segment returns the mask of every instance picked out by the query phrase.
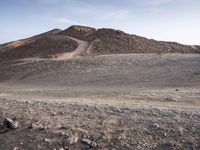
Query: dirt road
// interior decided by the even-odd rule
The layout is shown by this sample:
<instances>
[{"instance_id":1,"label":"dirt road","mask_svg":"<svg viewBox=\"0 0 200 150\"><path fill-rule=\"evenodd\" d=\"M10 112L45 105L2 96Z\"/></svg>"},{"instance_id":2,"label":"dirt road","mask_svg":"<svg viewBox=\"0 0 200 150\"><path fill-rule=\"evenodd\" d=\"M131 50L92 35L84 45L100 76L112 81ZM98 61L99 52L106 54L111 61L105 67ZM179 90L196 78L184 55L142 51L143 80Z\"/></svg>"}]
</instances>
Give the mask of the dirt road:
<instances>
[{"instance_id":1,"label":"dirt road","mask_svg":"<svg viewBox=\"0 0 200 150\"><path fill-rule=\"evenodd\" d=\"M65 36L66 38L76 41L78 43L78 47L73 51L68 53L62 53L57 55L56 57L59 59L69 59L73 58L79 54L87 49L89 45L87 41L85 41L75 38L67 36Z\"/></svg>"}]
</instances>

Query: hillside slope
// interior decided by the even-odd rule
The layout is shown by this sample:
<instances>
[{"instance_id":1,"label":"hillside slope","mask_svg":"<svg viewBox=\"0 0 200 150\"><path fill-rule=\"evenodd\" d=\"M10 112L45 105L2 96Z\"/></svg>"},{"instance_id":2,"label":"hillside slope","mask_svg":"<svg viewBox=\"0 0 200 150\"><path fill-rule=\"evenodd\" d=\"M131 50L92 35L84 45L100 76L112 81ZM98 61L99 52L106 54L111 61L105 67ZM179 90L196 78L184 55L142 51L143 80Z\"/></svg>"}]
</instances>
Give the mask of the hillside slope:
<instances>
[{"instance_id":1,"label":"hillside slope","mask_svg":"<svg viewBox=\"0 0 200 150\"><path fill-rule=\"evenodd\" d=\"M88 27L80 26L71 26L71 27L59 33L59 34L63 35L67 35L70 36L89 41L90 42L90 46L85 53L85 54L94 55L117 54L138 53L200 53L200 46L196 46L184 45L178 43L172 42L166 42L149 39L135 35L131 35L118 30L111 29L107 29L105 28L96 30L96 29Z\"/></svg>"},{"instance_id":2,"label":"hillside slope","mask_svg":"<svg viewBox=\"0 0 200 150\"><path fill-rule=\"evenodd\" d=\"M0 46L0 62L12 60L24 59L29 58L52 58L61 53L71 52L77 48L78 44L75 40L73 40L68 38L64 36L58 35L56 34L62 30L56 29L45 33L34 36L30 38L20 40L4 44Z\"/></svg>"},{"instance_id":3,"label":"hillside slope","mask_svg":"<svg viewBox=\"0 0 200 150\"><path fill-rule=\"evenodd\" d=\"M59 29L55 29L45 33L34 36L30 38L20 40L0 45L0 62L14 60L30 58L54 58L63 54L75 51L80 45L76 42L81 39L83 42L88 43L84 50L81 51L81 53L77 53L74 55L81 56L96 55L119 54L142 53L200 53L200 46L196 46L184 45L178 43L172 42L166 42L149 39L135 35L131 35L118 30L110 29L97 29L89 27L84 26L80 26L74 25L63 31Z\"/></svg>"}]
</instances>

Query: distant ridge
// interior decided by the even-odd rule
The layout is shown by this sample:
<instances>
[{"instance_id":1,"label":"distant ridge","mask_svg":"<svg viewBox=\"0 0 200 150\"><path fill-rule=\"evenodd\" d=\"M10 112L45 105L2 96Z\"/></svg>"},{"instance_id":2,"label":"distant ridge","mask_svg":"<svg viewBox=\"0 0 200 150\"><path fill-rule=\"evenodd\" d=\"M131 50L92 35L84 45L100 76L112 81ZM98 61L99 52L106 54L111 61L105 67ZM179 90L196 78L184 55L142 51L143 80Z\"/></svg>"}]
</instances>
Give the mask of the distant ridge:
<instances>
[{"instance_id":1,"label":"distant ridge","mask_svg":"<svg viewBox=\"0 0 200 150\"><path fill-rule=\"evenodd\" d=\"M65 35L73 37L84 40L88 40L86 38L91 34L93 34L96 30L95 28L84 26L76 25L74 25L70 27L69 28L57 34L64 35Z\"/></svg>"},{"instance_id":2,"label":"distant ridge","mask_svg":"<svg viewBox=\"0 0 200 150\"><path fill-rule=\"evenodd\" d=\"M94 55L111 54L117 54L138 53L200 53L200 46L195 46L185 45L174 42L170 42L158 41L150 39L135 35L131 35L119 30L103 28L104 29L98 29L98 30L94 28L81 26L71 26L71 27L67 29L60 33L60 34L74 37L89 41L90 43L90 47L86 52L86 54Z\"/></svg>"},{"instance_id":3,"label":"distant ridge","mask_svg":"<svg viewBox=\"0 0 200 150\"><path fill-rule=\"evenodd\" d=\"M67 37L71 37L85 41L89 42L89 47L83 51L80 55L82 56L93 55L121 54L140 53L189 53L200 54L200 46L196 45L185 45L174 42L170 42L158 41L135 35L132 35L119 30L103 28L101 29L96 29L91 27L76 25L74 25L65 30L56 29L25 39L15 41L0 45L0 62L5 61L21 59L28 58L54 58L58 54L67 52L71 52L78 47L77 42Z\"/></svg>"}]
</instances>

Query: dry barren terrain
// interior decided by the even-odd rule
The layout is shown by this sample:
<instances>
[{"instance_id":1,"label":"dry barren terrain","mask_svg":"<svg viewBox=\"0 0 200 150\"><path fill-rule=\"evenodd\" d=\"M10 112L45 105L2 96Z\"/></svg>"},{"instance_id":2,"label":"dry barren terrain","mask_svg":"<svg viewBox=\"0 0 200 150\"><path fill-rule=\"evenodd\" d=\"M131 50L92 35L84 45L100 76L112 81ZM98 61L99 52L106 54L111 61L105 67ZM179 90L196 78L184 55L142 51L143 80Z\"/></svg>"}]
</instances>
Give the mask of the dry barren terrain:
<instances>
[{"instance_id":1,"label":"dry barren terrain","mask_svg":"<svg viewBox=\"0 0 200 150\"><path fill-rule=\"evenodd\" d=\"M65 30L56 29L33 37L12 42L0 45L0 150L68 150L90 149L111 150L125 150L129 149L138 150L172 150L176 149L181 150L196 150L200 149L200 46L188 45L184 45L173 42L163 42L128 34L121 31L110 29L96 29L88 27L78 26L73 26Z\"/></svg>"},{"instance_id":2,"label":"dry barren terrain","mask_svg":"<svg viewBox=\"0 0 200 150\"><path fill-rule=\"evenodd\" d=\"M200 60L200 56L196 54L167 54L163 55L153 54L132 54L130 55L110 55L90 57L85 57L67 60L48 59L28 59L2 63L0 69L0 77L1 81L0 88L0 105L2 116L2 124L0 137L1 149L64 149L167 149L199 149L200 127L200 72L199 68ZM5 124L4 118L11 118L19 122L19 128L14 130Z\"/></svg>"}]
</instances>

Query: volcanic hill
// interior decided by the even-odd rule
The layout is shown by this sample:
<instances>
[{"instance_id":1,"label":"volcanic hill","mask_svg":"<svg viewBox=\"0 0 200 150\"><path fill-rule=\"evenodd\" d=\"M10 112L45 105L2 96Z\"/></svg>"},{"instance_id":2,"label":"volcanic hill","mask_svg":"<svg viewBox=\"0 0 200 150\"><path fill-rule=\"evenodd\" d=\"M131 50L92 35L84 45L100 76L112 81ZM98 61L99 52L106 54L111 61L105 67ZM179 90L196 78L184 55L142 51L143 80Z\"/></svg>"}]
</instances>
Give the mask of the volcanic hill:
<instances>
[{"instance_id":1,"label":"volcanic hill","mask_svg":"<svg viewBox=\"0 0 200 150\"><path fill-rule=\"evenodd\" d=\"M83 26L74 25L65 30L55 29L29 38L11 42L1 45L0 46L0 62L5 61L22 59L33 58L59 58L60 54L64 54L67 55L71 53L76 50L79 44L76 40L81 40L87 42L87 48L86 46L79 52L73 55L81 56L94 55L120 54L141 53L200 53L200 46L184 45L178 43L172 42L166 42L149 39L135 35L131 35L118 30L110 29L97 29L89 27Z\"/></svg>"}]
</instances>

